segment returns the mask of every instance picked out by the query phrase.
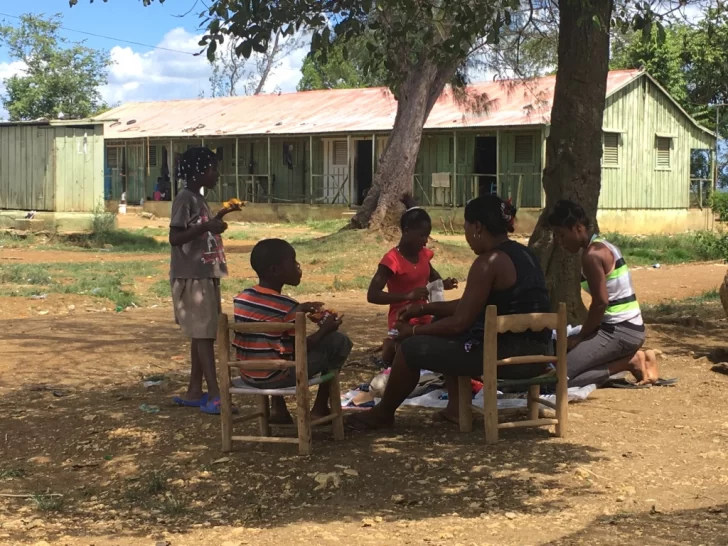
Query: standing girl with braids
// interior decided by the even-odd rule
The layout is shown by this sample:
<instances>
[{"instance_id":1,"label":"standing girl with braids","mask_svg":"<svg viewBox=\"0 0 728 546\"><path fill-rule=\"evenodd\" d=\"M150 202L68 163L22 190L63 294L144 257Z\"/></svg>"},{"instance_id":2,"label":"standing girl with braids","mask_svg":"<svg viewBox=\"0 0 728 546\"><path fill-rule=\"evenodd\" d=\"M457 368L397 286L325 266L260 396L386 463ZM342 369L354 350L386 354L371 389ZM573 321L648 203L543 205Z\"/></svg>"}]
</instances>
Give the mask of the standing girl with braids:
<instances>
[{"instance_id":1,"label":"standing girl with braids","mask_svg":"<svg viewBox=\"0 0 728 546\"><path fill-rule=\"evenodd\" d=\"M170 275L175 318L185 336L191 338L191 376L186 394L172 399L176 404L188 407L199 407L203 413L219 414L220 399L215 366L214 346L221 303L220 288L220 278L227 276L227 265L220 235L228 228L222 218L224 214L240 208L236 206L221 210L217 216L213 216L205 199L200 192L201 188L214 189L219 177L215 153L204 147L196 147L187 150L183 155L180 169L186 185L177 195L172 205L169 240L171 247ZM203 393L202 386L203 376L209 392Z\"/></svg>"},{"instance_id":2,"label":"standing girl with braids","mask_svg":"<svg viewBox=\"0 0 728 546\"><path fill-rule=\"evenodd\" d=\"M350 416L349 426L359 429L374 429L392 426L396 410L418 383L421 368L444 374L448 385L448 406L440 415L456 423L458 418L458 399L457 376L482 376L484 326L486 306L495 305L499 315L550 312L550 304L544 276L538 261L528 248L508 238L508 234L514 231L515 209L496 196L487 195L471 200L465 208L465 238L477 257L470 268L464 293L461 299L447 302L411 304L400 311L397 340L401 342L381 402L370 410ZM500 334L498 341L498 358L535 354L548 354L551 349L551 330ZM546 371L546 365L525 365L499 366L498 378L517 379L536 376ZM439 319L428 324L411 324L410 320L427 315L434 315Z\"/></svg>"},{"instance_id":3,"label":"standing girl with braids","mask_svg":"<svg viewBox=\"0 0 728 546\"><path fill-rule=\"evenodd\" d=\"M398 245L384 255L369 286L367 297L369 303L380 305L389 305L388 322L388 336L385 340L380 365L386 369L390 366L396 352L396 345L394 338L397 334L395 326L398 320L399 311L411 304L425 304L429 296L427 284L442 278L430 263L435 253L426 247L431 231L431 218L425 210L417 206L410 195L406 195L401 199L406 209L400 220L402 236ZM412 318L412 324L428 324L432 321L430 315ZM448 290L456 288L458 283L456 279L449 278L443 281L444 288Z\"/></svg>"}]
</instances>

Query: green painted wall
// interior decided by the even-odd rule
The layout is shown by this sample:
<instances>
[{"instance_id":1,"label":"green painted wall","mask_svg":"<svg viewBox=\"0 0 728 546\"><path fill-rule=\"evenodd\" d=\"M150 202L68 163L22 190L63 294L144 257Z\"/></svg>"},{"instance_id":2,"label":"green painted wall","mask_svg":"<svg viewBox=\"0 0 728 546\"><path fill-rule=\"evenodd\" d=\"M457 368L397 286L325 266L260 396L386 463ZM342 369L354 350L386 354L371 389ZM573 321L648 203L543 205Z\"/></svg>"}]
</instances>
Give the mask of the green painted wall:
<instances>
[{"instance_id":1,"label":"green painted wall","mask_svg":"<svg viewBox=\"0 0 728 546\"><path fill-rule=\"evenodd\" d=\"M19 125L15 126L0 127L0 209L13 209L64 212L91 212L103 199L103 170L104 156L103 127L99 125L86 127L40 126Z\"/></svg>"},{"instance_id":2,"label":"green painted wall","mask_svg":"<svg viewBox=\"0 0 728 546\"><path fill-rule=\"evenodd\" d=\"M646 77L641 77L607 99L603 124L603 130L621 132L618 166L602 166L602 188L600 198L600 209L667 209L688 208L690 183L690 149L708 149L713 147L712 137L699 129L659 88ZM669 169L657 168L656 138L658 134L672 136L671 165Z\"/></svg>"}]
</instances>

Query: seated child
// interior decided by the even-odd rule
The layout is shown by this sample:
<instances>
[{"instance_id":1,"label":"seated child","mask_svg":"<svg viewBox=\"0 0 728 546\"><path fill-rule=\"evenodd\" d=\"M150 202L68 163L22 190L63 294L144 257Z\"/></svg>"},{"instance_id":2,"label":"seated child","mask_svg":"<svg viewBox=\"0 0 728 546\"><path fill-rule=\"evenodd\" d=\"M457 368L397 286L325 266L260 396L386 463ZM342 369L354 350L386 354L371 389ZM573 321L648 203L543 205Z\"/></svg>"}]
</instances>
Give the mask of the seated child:
<instances>
[{"instance_id":1,"label":"seated child","mask_svg":"<svg viewBox=\"0 0 728 546\"><path fill-rule=\"evenodd\" d=\"M442 278L440 274L432 267L431 263L434 253L426 247L431 231L431 218L425 210L416 206L411 196L406 195L401 199L407 208L400 220L402 234L399 244L383 257L370 284L367 295L367 302L378 305L389 305L388 322L388 338L385 340L380 365L385 368L389 367L394 359L397 347L394 338L397 334L395 328L399 312L410 304L417 303L426 304L429 296L427 284ZM449 278L443 281L444 288L448 290L456 288L459 283L456 279ZM428 324L433 319L429 316L412 319L409 324Z\"/></svg>"},{"instance_id":2,"label":"seated child","mask_svg":"<svg viewBox=\"0 0 728 546\"><path fill-rule=\"evenodd\" d=\"M295 322L296 313L301 312L309 314L321 311L323 303L300 303L280 293L285 285L296 286L300 284L302 273L294 248L287 242L279 239L268 239L257 242L251 254L250 263L259 278L258 285L245 290L234 298L234 314L236 322ZM320 323L317 331L307 337L309 378L324 373L342 368L352 349L352 342L346 335L338 331L343 319L335 315L329 315ZM266 334L236 334L233 342L238 360L283 359L294 359L295 340L292 333ZM241 378L248 385L263 389L275 389L295 386L295 367L284 370L241 371ZM274 396L272 400L270 422L280 424L294 423L282 396ZM319 418L329 414L329 383L321 384L312 410L312 418Z\"/></svg>"}]
</instances>

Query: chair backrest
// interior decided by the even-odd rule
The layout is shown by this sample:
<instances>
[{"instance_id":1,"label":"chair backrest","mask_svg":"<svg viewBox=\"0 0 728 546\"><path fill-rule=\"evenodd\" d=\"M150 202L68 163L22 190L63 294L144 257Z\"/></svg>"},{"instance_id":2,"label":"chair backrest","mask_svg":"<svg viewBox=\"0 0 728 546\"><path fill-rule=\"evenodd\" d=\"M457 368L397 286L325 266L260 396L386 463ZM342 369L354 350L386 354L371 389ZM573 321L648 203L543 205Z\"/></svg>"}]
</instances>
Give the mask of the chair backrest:
<instances>
[{"instance_id":1,"label":"chair backrest","mask_svg":"<svg viewBox=\"0 0 728 546\"><path fill-rule=\"evenodd\" d=\"M557 350L555 356L541 355L531 355L507 358L496 362L498 365L549 362L566 355L567 331L567 324L566 303L560 303L557 313L537 313L497 316L497 306L488 306L486 309L484 341L485 345L485 358L497 360L497 336L506 332L521 333L528 330L536 332L544 330L555 330L557 334Z\"/></svg>"},{"instance_id":2,"label":"chair backrest","mask_svg":"<svg viewBox=\"0 0 728 546\"><path fill-rule=\"evenodd\" d=\"M304 313L297 313L295 324L271 322L254 322L240 323L230 322L227 314L222 313L219 318L218 327L218 350L221 367L238 368L242 370L281 370L295 367L298 373L307 378L307 351L306 328L306 317ZM246 334L263 333L273 334L291 332L293 329L295 337L295 360L286 360L280 359L238 360L229 356L232 346L230 332Z\"/></svg>"}]
</instances>

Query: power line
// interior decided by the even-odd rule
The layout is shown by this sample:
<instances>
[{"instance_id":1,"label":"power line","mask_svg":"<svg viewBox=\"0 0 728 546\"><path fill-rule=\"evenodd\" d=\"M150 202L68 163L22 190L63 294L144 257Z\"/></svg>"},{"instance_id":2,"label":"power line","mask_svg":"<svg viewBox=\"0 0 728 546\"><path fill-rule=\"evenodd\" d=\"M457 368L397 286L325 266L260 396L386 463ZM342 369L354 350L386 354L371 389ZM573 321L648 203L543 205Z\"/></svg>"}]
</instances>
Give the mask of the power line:
<instances>
[{"instance_id":1,"label":"power line","mask_svg":"<svg viewBox=\"0 0 728 546\"><path fill-rule=\"evenodd\" d=\"M69 28L59 24L59 28L67 31L74 32L85 35L114 41L144 47L187 55L195 56L195 53L158 46L132 41L88 32ZM0 16L8 17L19 20L23 20L21 17L0 12Z\"/></svg>"}]
</instances>

